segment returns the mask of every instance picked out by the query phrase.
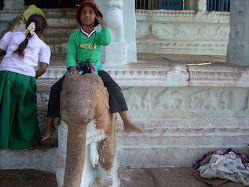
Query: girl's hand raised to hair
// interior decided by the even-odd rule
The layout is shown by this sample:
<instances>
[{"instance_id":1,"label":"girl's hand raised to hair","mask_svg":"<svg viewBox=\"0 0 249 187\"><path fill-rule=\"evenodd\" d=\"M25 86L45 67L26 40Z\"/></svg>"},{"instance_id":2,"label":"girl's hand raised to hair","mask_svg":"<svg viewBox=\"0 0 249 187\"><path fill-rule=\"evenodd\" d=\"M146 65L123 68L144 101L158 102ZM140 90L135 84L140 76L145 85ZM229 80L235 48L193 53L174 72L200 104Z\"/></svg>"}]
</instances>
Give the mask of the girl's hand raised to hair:
<instances>
[{"instance_id":1,"label":"girl's hand raised to hair","mask_svg":"<svg viewBox=\"0 0 249 187\"><path fill-rule=\"evenodd\" d=\"M108 27L108 25L98 13L96 17L96 18L99 23L102 27L102 28L107 27Z\"/></svg>"}]
</instances>

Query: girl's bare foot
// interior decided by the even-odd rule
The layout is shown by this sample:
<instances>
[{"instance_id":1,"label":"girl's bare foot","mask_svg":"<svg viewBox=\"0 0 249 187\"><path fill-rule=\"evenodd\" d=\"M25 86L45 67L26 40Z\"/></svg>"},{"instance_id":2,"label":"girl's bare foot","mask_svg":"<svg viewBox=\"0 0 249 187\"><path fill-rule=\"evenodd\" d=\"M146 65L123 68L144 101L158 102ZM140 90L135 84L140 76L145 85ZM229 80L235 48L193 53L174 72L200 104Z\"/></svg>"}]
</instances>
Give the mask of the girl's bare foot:
<instances>
[{"instance_id":1,"label":"girl's bare foot","mask_svg":"<svg viewBox=\"0 0 249 187\"><path fill-rule=\"evenodd\" d=\"M136 126L135 124L131 123L124 123L124 131L127 132L133 132L140 133L144 133L144 130L141 129Z\"/></svg>"},{"instance_id":2,"label":"girl's bare foot","mask_svg":"<svg viewBox=\"0 0 249 187\"><path fill-rule=\"evenodd\" d=\"M41 142L45 141L50 138L51 134L57 129L52 125L53 126L47 125L44 135L42 138Z\"/></svg>"},{"instance_id":3,"label":"girl's bare foot","mask_svg":"<svg viewBox=\"0 0 249 187\"><path fill-rule=\"evenodd\" d=\"M37 144L32 146L27 149L29 150L33 150L38 148L41 144L39 143Z\"/></svg>"}]
</instances>

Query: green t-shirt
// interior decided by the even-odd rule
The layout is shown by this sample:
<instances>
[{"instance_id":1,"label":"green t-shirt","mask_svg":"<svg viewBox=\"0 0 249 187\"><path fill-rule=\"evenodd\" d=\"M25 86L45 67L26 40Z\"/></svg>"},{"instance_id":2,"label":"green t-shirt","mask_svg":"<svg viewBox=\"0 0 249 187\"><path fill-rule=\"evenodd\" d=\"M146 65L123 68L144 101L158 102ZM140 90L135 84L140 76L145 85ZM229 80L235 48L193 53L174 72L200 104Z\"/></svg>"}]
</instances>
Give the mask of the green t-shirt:
<instances>
[{"instance_id":1,"label":"green t-shirt","mask_svg":"<svg viewBox=\"0 0 249 187\"><path fill-rule=\"evenodd\" d=\"M66 74L69 72L69 67L74 66L76 67L79 72L81 69L77 61L85 62L87 59L91 59L92 64L96 67L97 71L104 70L100 61L101 51L101 45L106 46L110 44L111 42L111 37L110 32L108 27L104 27L106 28L102 28L101 32L96 32L96 31L89 37L84 34L79 30L75 32L70 35L68 43L68 47L66 61L66 67L68 70Z\"/></svg>"},{"instance_id":2,"label":"green t-shirt","mask_svg":"<svg viewBox=\"0 0 249 187\"><path fill-rule=\"evenodd\" d=\"M45 15L41 9L37 7L35 6L37 5L30 5L24 12L22 18L23 25L24 24L26 24L30 16L36 14L40 15L44 17L45 17Z\"/></svg>"}]
</instances>

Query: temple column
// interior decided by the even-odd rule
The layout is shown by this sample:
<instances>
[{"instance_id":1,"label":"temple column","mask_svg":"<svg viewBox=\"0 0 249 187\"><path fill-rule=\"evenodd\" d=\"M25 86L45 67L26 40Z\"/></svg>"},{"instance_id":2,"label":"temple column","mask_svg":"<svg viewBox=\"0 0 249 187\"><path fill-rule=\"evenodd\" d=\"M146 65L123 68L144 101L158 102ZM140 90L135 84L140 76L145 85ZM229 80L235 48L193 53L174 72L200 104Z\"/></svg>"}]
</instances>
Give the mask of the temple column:
<instances>
[{"instance_id":1,"label":"temple column","mask_svg":"<svg viewBox=\"0 0 249 187\"><path fill-rule=\"evenodd\" d=\"M206 5L207 7L206 3L207 5L207 0L198 0L197 3L197 10L202 11L206 11Z\"/></svg>"},{"instance_id":2,"label":"temple column","mask_svg":"<svg viewBox=\"0 0 249 187\"><path fill-rule=\"evenodd\" d=\"M235 64L244 66L249 65L249 21L248 23L249 17L249 1L247 0L233 0L231 1L230 16L230 30L228 47L227 54L227 62Z\"/></svg>"},{"instance_id":3,"label":"temple column","mask_svg":"<svg viewBox=\"0 0 249 187\"><path fill-rule=\"evenodd\" d=\"M23 9L25 8L24 4L24 0L4 0L4 5L3 9L6 10L10 9L11 10L16 10Z\"/></svg>"},{"instance_id":4,"label":"temple column","mask_svg":"<svg viewBox=\"0 0 249 187\"><path fill-rule=\"evenodd\" d=\"M104 16L104 20L108 23L112 39L112 43L104 48L102 55L102 61L104 61L105 65L109 65L113 67L116 66L121 66L126 64L130 62L137 62L136 37L136 29L135 6L135 0L105 0L107 1L99 0L94 0L98 5Z\"/></svg>"}]
</instances>

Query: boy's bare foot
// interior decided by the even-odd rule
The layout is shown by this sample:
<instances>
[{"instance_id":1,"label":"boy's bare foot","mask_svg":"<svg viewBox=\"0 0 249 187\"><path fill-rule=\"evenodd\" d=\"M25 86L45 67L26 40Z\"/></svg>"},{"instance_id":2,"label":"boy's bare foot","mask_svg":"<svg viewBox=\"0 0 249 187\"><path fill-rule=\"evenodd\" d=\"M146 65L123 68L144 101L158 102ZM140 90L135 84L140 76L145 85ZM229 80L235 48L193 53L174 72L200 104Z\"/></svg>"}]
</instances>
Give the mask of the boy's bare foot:
<instances>
[{"instance_id":1,"label":"boy's bare foot","mask_svg":"<svg viewBox=\"0 0 249 187\"><path fill-rule=\"evenodd\" d=\"M48 140L53 132L57 129L53 126L49 127L51 126L47 126L43 137L42 136L41 142Z\"/></svg>"},{"instance_id":2,"label":"boy's bare foot","mask_svg":"<svg viewBox=\"0 0 249 187\"><path fill-rule=\"evenodd\" d=\"M125 123L124 126L124 131L127 132L133 132L140 133L144 133L144 130L141 129L136 126L134 125L136 124L130 123Z\"/></svg>"}]
</instances>

